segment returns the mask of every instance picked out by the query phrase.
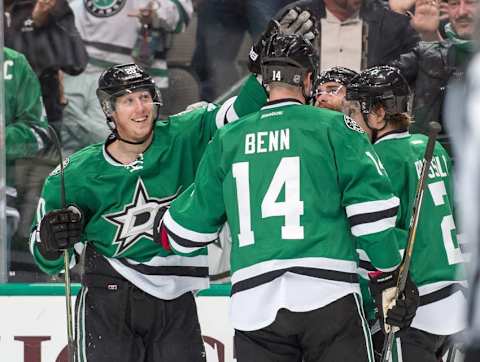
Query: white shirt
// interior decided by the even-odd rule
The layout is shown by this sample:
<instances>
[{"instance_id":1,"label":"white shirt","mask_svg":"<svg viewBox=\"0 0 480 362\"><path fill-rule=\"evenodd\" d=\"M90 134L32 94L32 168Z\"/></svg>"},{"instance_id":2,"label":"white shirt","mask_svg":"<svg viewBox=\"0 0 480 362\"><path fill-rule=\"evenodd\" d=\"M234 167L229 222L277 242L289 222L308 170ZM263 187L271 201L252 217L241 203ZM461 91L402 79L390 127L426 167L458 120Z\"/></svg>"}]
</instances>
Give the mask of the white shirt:
<instances>
[{"instance_id":1,"label":"white shirt","mask_svg":"<svg viewBox=\"0 0 480 362\"><path fill-rule=\"evenodd\" d=\"M341 66L349 68L358 72L361 70L362 44L362 36L363 22L360 18L358 13L350 18L342 22L326 9L326 17L321 19L321 47L320 51L321 55L320 59L321 63L320 67L322 71L330 68L334 66Z\"/></svg>"}]
</instances>

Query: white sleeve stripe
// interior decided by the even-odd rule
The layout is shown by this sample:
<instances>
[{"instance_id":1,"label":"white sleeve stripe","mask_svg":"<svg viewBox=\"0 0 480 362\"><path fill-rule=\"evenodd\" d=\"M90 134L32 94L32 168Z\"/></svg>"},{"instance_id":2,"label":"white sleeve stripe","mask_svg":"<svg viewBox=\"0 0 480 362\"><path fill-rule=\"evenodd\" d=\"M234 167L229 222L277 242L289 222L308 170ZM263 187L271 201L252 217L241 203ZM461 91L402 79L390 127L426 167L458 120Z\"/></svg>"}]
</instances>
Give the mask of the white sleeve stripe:
<instances>
[{"instance_id":1,"label":"white sleeve stripe","mask_svg":"<svg viewBox=\"0 0 480 362\"><path fill-rule=\"evenodd\" d=\"M233 103L232 105L228 110L226 116L226 122L229 123L233 122L239 119L238 113L237 115L235 108Z\"/></svg>"},{"instance_id":2,"label":"white sleeve stripe","mask_svg":"<svg viewBox=\"0 0 480 362\"><path fill-rule=\"evenodd\" d=\"M366 252L362 249L356 249L356 251L359 257L359 260L363 261L367 261L369 262L371 261ZM399 251L403 259L404 251L405 253L405 249L400 249Z\"/></svg>"},{"instance_id":3,"label":"white sleeve stripe","mask_svg":"<svg viewBox=\"0 0 480 362\"><path fill-rule=\"evenodd\" d=\"M221 128L225 125L225 121L227 117L227 111L228 113L230 107L233 107L233 103L234 103L237 97L232 97L228 99L227 99L222 106L221 106L216 115L216 120L215 118L217 128ZM231 121L229 120L227 119L227 121Z\"/></svg>"},{"instance_id":4,"label":"white sleeve stripe","mask_svg":"<svg viewBox=\"0 0 480 362\"><path fill-rule=\"evenodd\" d=\"M38 132L38 131L33 128L31 128L33 134L37 143L37 151L44 150L42 149L46 146L45 145L41 137Z\"/></svg>"},{"instance_id":5,"label":"white sleeve stripe","mask_svg":"<svg viewBox=\"0 0 480 362\"><path fill-rule=\"evenodd\" d=\"M187 254L192 253L196 251L201 249L203 247L186 247L182 246L175 241L169 234L168 236L169 242L171 247L176 251L183 254Z\"/></svg>"},{"instance_id":6,"label":"white sleeve stripe","mask_svg":"<svg viewBox=\"0 0 480 362\"><path fill-rule=\"evenodd\" d=\"M368 201L366 202L358 203L346 206L346 212L348 217L351 217L355 215L376 212L390 209L399 206L399 198L394 196L392 198L385 200Z\"/></svg>"},{"instance_id":7,"label":"white sleeve stripe","mask_svg":"<svg viewBox=\"0 0 480 362\"><path fill-rule=\"evenodd\" d=\"M384 272L391 272L397 269L400 265L400 263L398 263L398 264L392 267L388 268L375 268L378 270Z\"/></svg>"},{"instance_id":8,"label":"white sleeve stripe","mask_svg":"<svg viewBox=\"0 0 480 362\"><path fill-rule=\"evenodd\" d=\"M166 228L174 234L184 239L189 240L193 242L210 242L216 240L218 236L218 232L212 233L202 233L190 230L182 226L175 221L170 213L168 209L164 216L163 221Z\"/></svg>"},{"instance_id":9,"label":"white sleeve stripe","mask_svg":"<svg viewBox=\"0 0 480 362\"><path fill-rule=\"evenodd\" d=\"M396 217L391 217L374 222L370 223L361 224L353 226L351 229L352 234L357 237L376 233L384 231L394 227L396 222Z\"/></svg>"}]
</instances>

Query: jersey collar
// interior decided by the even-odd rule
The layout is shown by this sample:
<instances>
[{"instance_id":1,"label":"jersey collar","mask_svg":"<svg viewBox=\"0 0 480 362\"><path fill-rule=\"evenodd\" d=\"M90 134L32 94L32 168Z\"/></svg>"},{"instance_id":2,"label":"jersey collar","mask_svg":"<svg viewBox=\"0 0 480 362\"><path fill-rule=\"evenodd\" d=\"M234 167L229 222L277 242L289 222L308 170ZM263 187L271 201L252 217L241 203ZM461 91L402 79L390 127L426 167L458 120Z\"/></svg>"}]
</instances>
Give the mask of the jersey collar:
<instances>
[{"instance_id":1,"label":"jersey collar","mask_svg":"<svg viewBox=\"0 0 480 362\"><path fill-rule=\"evenodd\" d=\"M303 105L303 103L296 99L292 98L283 98L285 99L280 99L268 102L266 105L261 108L262 110L269 109L286 106L289 105Z\"/></svg>"},{"instance_id":2,"label":"jersey collar","mask_svg":"<svg viewBox=\"0 0 480 362\"><path fill-rule=\"evenodd\" d=\"M398 139L405 138L410 136L409 130L401 128L403 129L399 129L391 131L390 131L379 137L373 144L377 144L384 141L394 139Z\"/></svg>"}]
</instances>

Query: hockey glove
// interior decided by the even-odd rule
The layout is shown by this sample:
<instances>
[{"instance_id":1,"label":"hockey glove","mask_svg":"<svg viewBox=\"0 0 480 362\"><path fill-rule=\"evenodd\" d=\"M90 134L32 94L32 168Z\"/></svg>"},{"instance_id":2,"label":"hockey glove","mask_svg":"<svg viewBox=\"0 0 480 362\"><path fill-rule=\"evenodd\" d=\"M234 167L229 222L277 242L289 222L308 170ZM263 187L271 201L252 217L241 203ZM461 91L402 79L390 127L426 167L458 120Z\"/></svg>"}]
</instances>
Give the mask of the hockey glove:
<instances>
[{"instance_id":1,"label":"hockey glove","mask_svg":"<svg viewBox=\"0 0 480 362\"><path fill-rule=\"evenodd\" d=\"M171 251L171 248L169 244L168 238L167 231L163 223L163 219L164 215L168 208L165 206L161 206L157 212L154 220L153 233L153 241L159 244L167 251Z\"/></svg>"},{"instance_id":2,"label":"hockey glove","mask_svg":"<svg viewBox=\"0 0 480 362\"><path fill-rule=\"evenodd\" d=\"M402 329L409 327L412 322L419 304L419 293L416 286L408 275L404 291L400 294L398 299L395 299L396 290L396 286L398 278L398 269L393 272L388 273L376 272L369 274L370 278L369 286L377 308L378 317L381 326L384 333L389 333L392 327L394 333Z\"/></svg>"},{"instance_id":3,"label":"hockey glove","mask_svg":"<svg viewBox=\"0 0 480 362\"><path fill-rule=\"evenodd\" d=\"M76 243L80 241L83 228L83 217L78 209L67 208L48 212L42 219L40 225L40 252L47 258L52 259L59 256L61 251L71 248Z\"/></svg>"},{"instance_id":4,"label":"hockey glove","mask_svg":"<svg viewBox=\"0 0 480 362\"><path fill-rule=\"evenodd\" d=\"M279 11L275 17L271 20L267 26L267 28L256 43L251 48L249 54L249 72L256 74L260 74L261 72L260 66L261 62L261 56L263 49L272 35L277 32L289 35L294 34L301 35L307 40L312 41L318 33L316 26L316 21L314 17L308 9L302 9L297 6L290 9L288 5Z\"/></svg>"}]
</instances>

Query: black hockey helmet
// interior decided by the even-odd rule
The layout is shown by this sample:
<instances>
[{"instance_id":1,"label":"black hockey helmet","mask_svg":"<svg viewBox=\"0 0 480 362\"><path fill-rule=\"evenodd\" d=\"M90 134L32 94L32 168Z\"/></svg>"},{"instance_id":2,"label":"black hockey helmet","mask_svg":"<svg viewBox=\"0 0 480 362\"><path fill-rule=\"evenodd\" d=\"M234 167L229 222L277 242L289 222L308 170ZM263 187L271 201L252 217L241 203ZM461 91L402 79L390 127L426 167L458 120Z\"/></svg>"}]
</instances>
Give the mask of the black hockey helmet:
<instances>
[{"instance_id":1,"label":"black hockey helmet","mask_svg":"<svg viewBox=\"0 0 480 362\"><path fill-rule=\"evenodd\" d=\"M278 33L274 33L270 38L263 50L261 65L262 75L264 86L275 82L284 83L303 88L303 82L308 73L311 72L312 86L311 94L304 94L307 101L311 100L318 80L317 71L319 64L319 59L318 54L311 43L301 35L287 35Z\"/></svg>"},{"instance_id":2,"label":"black hockey helmet","mask_svg":"<svg viewBox=\"0 0 480 362\"><path fill-rule=\"evenodd\" d=\"M107 122L110 128L114 131L115 125L111 114L115 111L115 100L117 97L143 89L148 90L152 97L153 103L157 105L154 119L158 119L159 107L162 105L161 96L152 77L137 65L133 63L127 64L115 65L104 71L99 79L98 86L96 93L103 111L107 118Z\"/></svg>"},{"instance_id":3,"label":"black hockey helmet","mask_svg":"<svg viewBox=\"0 0 480 362\"><path fill-rule=\"evenodd\" d=\"M365 70L351 80L347 88L346 100L350 100L359 101L362 113L368 114L374 106L380 104L384 107L386 114L394 114L407 112L409 104L410 90L408 83L403 76L398 68L391 66L376 66Z\"/></svg>"},{"instance_id":4,"label":"black hockey helmet","mask_svg":"<svg viewBox=\"0 0 480 362\"><path fill-rule=\"evenodd\" d=\"M335 66L325 71L321 72L319 76L318 85L329 82L335 82L340 84L344 86L347 86L353 78L359 74L355 71L348 68L339 66Z\"/></svg>"}]
</instances>

